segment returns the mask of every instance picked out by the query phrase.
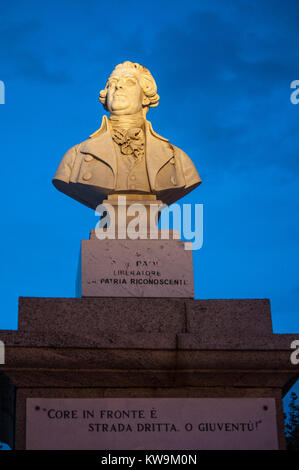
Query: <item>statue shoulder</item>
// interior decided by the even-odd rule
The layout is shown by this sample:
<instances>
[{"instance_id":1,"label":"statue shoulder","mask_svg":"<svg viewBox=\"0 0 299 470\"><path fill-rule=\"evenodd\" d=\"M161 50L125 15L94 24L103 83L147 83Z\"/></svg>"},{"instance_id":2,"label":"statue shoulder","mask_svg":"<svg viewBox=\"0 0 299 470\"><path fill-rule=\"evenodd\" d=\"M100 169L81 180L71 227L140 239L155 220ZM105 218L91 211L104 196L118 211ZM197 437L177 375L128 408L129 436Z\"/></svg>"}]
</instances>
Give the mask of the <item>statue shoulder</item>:
<instances>
[{"instance_id":1,"label":"statue shoulder","mask_svg":"<svg viewBox=\"0 0 299 470\"><path fill-rule=\"evenodd\" d=\"M54 176L53 180L59 180L68 183L70 180L70 176L74 167L76 165L76 161L80 160L80 148L88 140L75 145L68 149L61 160L59 165Z\"/></svg>"},{"instance_id":2,"label":"statue shoulder","mask_svg":"<svg viewBox=\"0 0 299 470\"><path fill-rule=\"evenodd\" d=\"M201 179L199 175L195 165L189 156L181 149L171 144L173 148L175 156L180 159L187 186L189 186L195 184L200 184L202 180Z\"/></svg>"},{"instance_id":3,"label":"statue shoulder","mask_svg":"<svg viewBox=\"0 0 299 470\"><path fill-rule=\"evenodd\" d=\"M187 154L187 153L180 148L171 143L171 145L176 155L181 158L182 163L189 164L190 164L194 165L191 159Z\"/></svg>"},{"instance_id":4,"label":"statue shoulder","mask_svg":"<svg viewBox=\"0 0 299 470\"><path fill-rule=\"evenodd\" d=\"M75 159L80 152L81 148L88 144L91 140L90 138L89 138L73 146L64 154L63 159L64 160L70 161L74 162Z\"/></svg>"}]
</instances>

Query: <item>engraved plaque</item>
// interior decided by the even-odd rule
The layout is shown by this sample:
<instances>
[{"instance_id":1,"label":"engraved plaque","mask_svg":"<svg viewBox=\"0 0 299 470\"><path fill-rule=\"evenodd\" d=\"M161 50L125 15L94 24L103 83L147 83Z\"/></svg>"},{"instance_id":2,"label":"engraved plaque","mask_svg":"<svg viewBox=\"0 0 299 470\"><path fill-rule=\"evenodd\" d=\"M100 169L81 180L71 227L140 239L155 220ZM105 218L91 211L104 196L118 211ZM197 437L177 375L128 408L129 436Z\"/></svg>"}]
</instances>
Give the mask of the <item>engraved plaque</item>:
<instances>
[{"instance_id":1,"label":"engraved plaque","mask_svg":"<svg viewBox=\"0 0 299 470\"><path fill-rule=\"evenodd\" d=\"M213 450L278 449L275 400L267 398L120 398L74 399L31 398L27 400L26 437L26 449L58 449L131 450L160 450Z\"/></svg>"},{"instance_id":2,"label":"engraved plaque","mask_svg":"<svg viewBox=\"0 0 299 470\"><path fill-rule=\"evenodd\" d=\"M192 250L184 250L185 242L174 240L83 240L81 247L81 296L136 297L151 297L194 298L194 292Z\"/></svg>"}]
</instances>

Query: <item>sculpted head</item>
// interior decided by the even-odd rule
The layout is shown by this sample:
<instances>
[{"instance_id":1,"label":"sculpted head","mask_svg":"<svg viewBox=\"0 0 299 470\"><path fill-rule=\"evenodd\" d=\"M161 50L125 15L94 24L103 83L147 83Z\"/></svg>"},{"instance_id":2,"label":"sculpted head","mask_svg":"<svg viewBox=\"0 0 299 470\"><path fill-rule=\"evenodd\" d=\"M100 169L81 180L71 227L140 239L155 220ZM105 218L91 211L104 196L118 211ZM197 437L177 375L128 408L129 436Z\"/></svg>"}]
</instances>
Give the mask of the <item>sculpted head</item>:
<instances>
[{"instance_id":1,"label":"sculpted head","mask_svg":"<svg viewBox=\"0 0 299 470\"><path fill-rule=\"evenodd\" d=\"M157 93L157 87L154 79L148 69L137 63L127 61L116 66L109 78L106 84L105 89L100 92L99 100L103 105L105 109L109 111L112 115L131 115L143 111L145 116L149 108L158 106L159 100L159 96Z\"/></svg>"}]
</instances>

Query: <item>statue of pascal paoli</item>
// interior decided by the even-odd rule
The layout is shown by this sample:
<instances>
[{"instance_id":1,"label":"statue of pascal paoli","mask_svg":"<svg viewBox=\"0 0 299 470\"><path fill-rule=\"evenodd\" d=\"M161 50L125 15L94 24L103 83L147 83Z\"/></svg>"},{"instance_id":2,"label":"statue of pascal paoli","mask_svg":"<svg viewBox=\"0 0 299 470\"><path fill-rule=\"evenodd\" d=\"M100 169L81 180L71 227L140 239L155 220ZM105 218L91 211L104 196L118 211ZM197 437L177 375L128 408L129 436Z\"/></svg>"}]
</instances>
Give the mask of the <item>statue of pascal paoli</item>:
<instances>
[{"instance_id":1,"label":"statue of pascal paoli","mask_svg":"<svg viewBox=\"0 0 299 470\"><path fill-rule=\"evenodd\" d=\"M100 129L91 135L89 139L71 148L64 156L53 179L53 183L57 189L94 210L109 194L149 194L154 195L165 204L170 205L197 187L202 181L191 159L180 149L171 144L168 139L160 136L154 131L150 122L145 118L149 108L158 106L159 98L155 81L149 70L137 63L127 61L116 66L109 78L104 89L100 93L99 100L110 114L108 118L104 115Z\"/></svg>"}]
</instances>

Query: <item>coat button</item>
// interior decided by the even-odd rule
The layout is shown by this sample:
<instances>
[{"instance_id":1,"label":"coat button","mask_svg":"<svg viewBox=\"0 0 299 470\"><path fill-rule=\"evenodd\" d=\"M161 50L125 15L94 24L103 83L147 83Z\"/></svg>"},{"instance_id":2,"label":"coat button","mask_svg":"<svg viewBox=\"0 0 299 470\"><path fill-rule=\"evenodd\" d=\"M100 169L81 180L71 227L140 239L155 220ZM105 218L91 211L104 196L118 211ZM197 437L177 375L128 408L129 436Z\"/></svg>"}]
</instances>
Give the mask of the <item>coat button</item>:
<instances>
[{"instance_id":1,"label":"coat button","mask_svg":"<svg viewBox=\"0 0 299 470\"><path fill-rule=\"evenodd\" d=\"M131 175L130 178L130 180L134 181L135 179L136 181L136 176L135 175Z\"/></svg>"},{"instance_id":2,"label":"coat button","mask_svg":"<svg viewBox=\"0 0 299 470\"><path fill-rule=\"evenodd\" d=\"M177 184L176 178L173 176L171 176L170 180L173 185L176 186Z\"/></svg>"},{"instance_id":3,"label":"coat button","mask_svg":"<svg viewBox=\"0 0 299 470\"><path fill-rule=\"evenodd\" d=\"M94 158L90 155L86 155L84 158L85 161L88 162L92 161L93 159Z\"/></svg>"},{"instance_id":4,"label":"coat button","mask_svg":"<svg viewBox=\"0 0 299 470\"><path fill-rule=\"evenodd\" d=\"M83 180L87 181L91 179L92 175L92 173L90 172L86 172L83 176Z\"/></svg>"}]
</instances>

